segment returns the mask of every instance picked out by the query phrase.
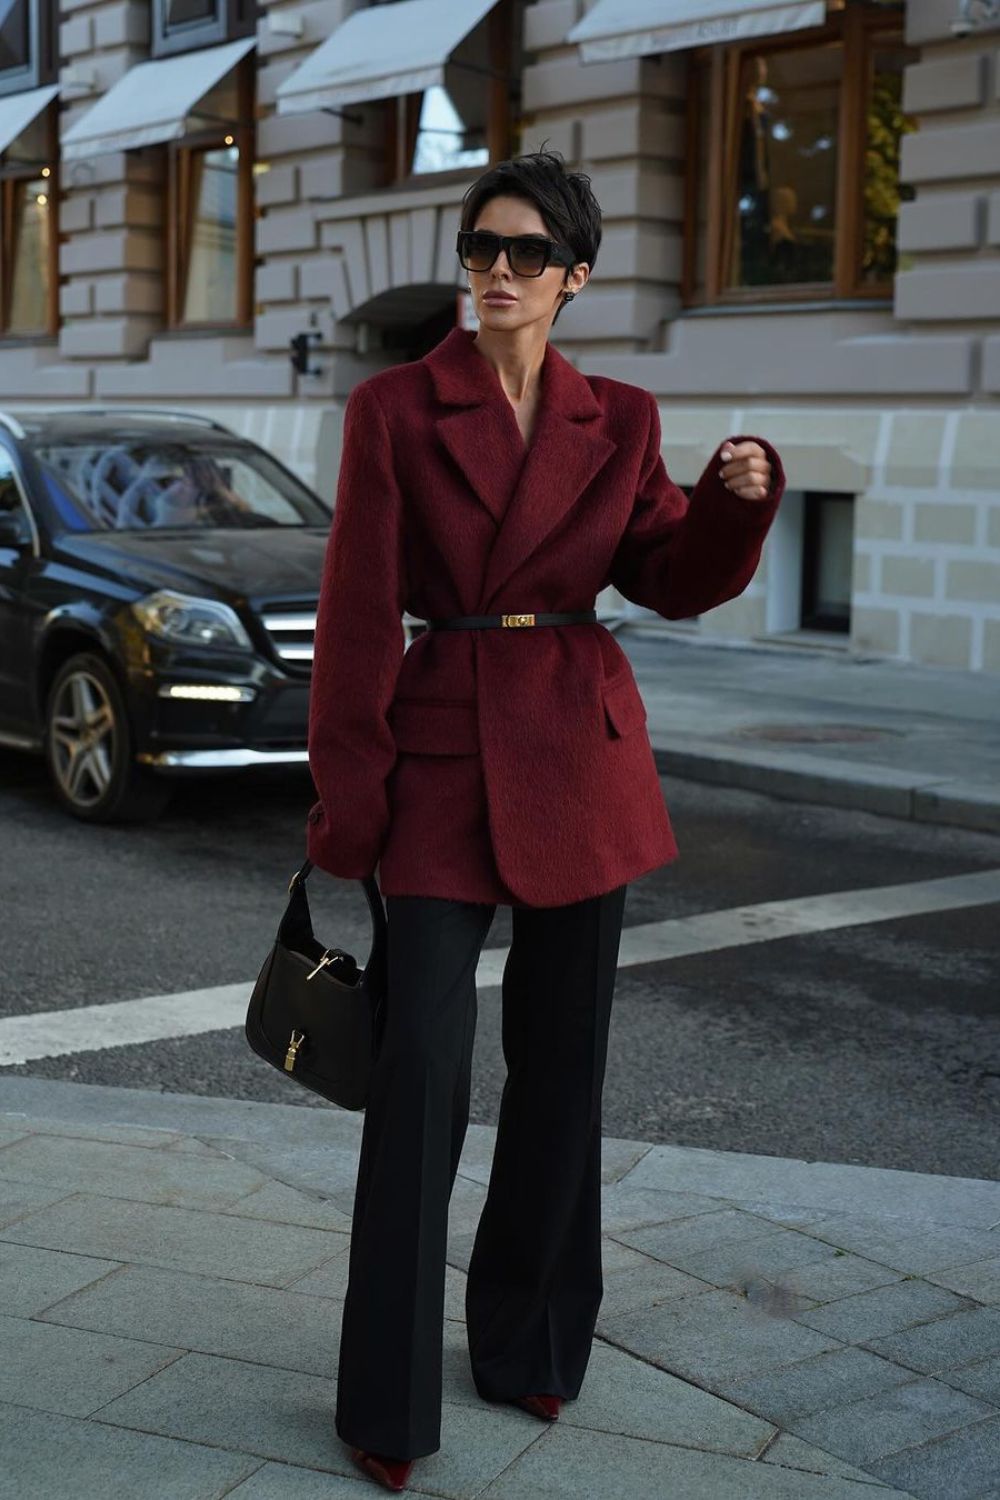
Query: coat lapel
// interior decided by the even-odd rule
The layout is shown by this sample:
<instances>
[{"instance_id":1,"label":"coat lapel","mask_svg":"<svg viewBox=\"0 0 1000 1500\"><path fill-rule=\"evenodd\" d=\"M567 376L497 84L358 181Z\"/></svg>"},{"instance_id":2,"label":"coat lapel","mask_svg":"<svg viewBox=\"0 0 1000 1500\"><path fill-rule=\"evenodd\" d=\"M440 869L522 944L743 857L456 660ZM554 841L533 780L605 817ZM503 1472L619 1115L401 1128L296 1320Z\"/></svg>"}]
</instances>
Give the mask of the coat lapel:
<instances>
[{"instance_id":1,"label":"coat lapel","mask_svg":"<svg viewBox=\"0 0 1000 1500\"><path fill-rule=\"evenodd\" d=\"M424 359L431 373L437 397L450 409L436 419L437 432L480 502L484 504L499 525L486 565L480 607L485 611L509 578L562 520L617 446L598 430L596 420L603 412L587 381L551 343L547 345L541 375L540 399L530 446L525 449L516 418L494 370L473 345L472 331L455 327Z\"/></svg>"}]
</instances>

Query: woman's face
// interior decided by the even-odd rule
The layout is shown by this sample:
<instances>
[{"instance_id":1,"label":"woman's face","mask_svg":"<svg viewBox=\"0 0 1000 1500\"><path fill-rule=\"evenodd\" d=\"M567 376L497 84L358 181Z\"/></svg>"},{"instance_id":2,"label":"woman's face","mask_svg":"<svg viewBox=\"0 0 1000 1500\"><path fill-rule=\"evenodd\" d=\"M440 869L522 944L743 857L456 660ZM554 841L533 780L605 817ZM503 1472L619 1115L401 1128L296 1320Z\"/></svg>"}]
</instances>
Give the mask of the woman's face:
<instances>
[{"instance_id":1,"label":"woman's face","mask_svg":"<svg viewBox=\"0 0 1000 1500\"><path fill-rule=\"evenodd\" d=\"M549 265L539 277L524 277L513 274L505 250L501 250L492 267L484 272L466 271L480 325L492 330L508 332L541 322L547 331L562 301L564 290L579 291L589 276L589 267L582 261L571 269L561 265ZM472 228L511 236L528 234L554 238L535 206L526 200L513 196L496 196L486 203ZM502 293L514 300L490 301L489 293Z\"/></svg>"}]
</instances>

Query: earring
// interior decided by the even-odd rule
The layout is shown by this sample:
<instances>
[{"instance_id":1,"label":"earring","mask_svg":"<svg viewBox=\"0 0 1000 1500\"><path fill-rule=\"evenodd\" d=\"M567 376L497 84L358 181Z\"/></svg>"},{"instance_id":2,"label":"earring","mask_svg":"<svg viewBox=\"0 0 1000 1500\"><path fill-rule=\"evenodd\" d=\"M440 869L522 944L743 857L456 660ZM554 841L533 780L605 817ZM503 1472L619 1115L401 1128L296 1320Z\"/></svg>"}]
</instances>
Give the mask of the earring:
<instances>
[{"instance_id":1,"label":"earring","mask_svg":"<svg viewBox=\"0 0 1000 1500\"><path fill-rule=\"evenodd\" d=\"M571 300L575 297L576 293L572 291L564 293L564 301L567 302Z\"/></svg>"}]
</instances>

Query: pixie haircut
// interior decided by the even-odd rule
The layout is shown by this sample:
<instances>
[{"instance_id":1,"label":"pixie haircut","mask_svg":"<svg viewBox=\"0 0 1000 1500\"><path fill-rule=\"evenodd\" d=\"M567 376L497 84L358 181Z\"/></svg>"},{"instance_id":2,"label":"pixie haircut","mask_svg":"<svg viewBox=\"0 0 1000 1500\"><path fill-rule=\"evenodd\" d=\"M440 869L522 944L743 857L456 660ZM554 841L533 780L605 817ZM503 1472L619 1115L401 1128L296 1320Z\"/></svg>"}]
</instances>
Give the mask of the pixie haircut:
<instances>
[{"instance_id":1,"label":"pixie haircut","mask_svg":"<svg viewBox=\"0 0 1000 1500\"><path fill-rule=\"evenodd\" d=\"M470 185L463 198L460 222L461 230L475 229L480 213L490 200L500 195L519 197L535 206L552 237L571 247L577 262L585 262L593 270L602 236L602 214L586 173L568 171L562 153L541 149L497 163ZM553 322L561 315L565 302L558 306Z\"/></svg>"}]
</instances>

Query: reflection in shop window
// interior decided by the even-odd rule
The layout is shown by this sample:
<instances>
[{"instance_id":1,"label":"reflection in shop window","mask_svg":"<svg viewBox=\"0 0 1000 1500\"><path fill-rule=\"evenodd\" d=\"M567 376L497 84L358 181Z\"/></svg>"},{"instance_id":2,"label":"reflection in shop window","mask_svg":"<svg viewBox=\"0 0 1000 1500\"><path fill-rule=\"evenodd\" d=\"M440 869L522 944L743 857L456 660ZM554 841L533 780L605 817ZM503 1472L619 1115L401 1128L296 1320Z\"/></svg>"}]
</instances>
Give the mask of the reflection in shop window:
<instances>
[{"instance_id":1,"label":"reflection in shop window","mask_svg":"<svg viewBox=\"0 0 1000 1500\"><path fill-rule=\"evenodd\" d=\"M485 110L478 111L478 119L463 121L444 88L435 84L424 92L416 139L412 169L414 173L440 171L463 167L487 165L489 158L485 137Z\"/></svg>"},{"instance_id":2,"label":"reflection in shop window","mask_svg":"<svg viewBox=\"0 0 1000 1500\"><path fill-rule=\"evenodd\" d=\"M57 69L53 34L59 8L52 0L0 0L0 94L20 92L55 80Z\"/></svg>"},{"instance_id":3,"label":"reflection in shop window","mask_svg":"<svg viewBox=\"0 0 1000 1500\"><path fill-rule=\"evenodd\" d=\"M12 335L28 335L46 331L49 319L51 248L51 221L52 207L48 180L40 177L34 180L24 179L10 183L13 222L11 228L11 273L7 332Z\"/></svg>"},{"instance_id":4,"label":"reflection in shop window","mask_svg":"<svg viewBox=\"0 0 1000 1500\"><path fill-rule=\"evenodd\" d=\"M256 0L152 0L152 55L158 56L210 46L251 34L256 26Z\"/></svg>"},{"instance_id":5,"label":"reflection in shop window","mask_svg":"<svg viewBox=\"0 0 1000 1500\"><path fill-rule=\"evenodd\" d=\"M190 243L183 309L183 322L229 322L237 319L237 234L239 149L234 145L191 153L191 208Z\"/></svg>"},{"instance_id":6,"label":"reflection in shop window","mask_svg":"<svg viewBox=\"0 0 1000 1500\"><path fill-rule=\"evenodd\" d=\"M0 70L26 68L29 58L29 9L28 0L0 0Z\"/></svg>"},{"instance_id":7,"label":"reflection in shop window","mask_svg":"<svg viewBox=\"0 0 1000 1500\"><path fill-rule=\"evenodd\" d=\"M916 124L901 108L903 69L919 55L902 40L902 5L856 4L832 13L826 25L789 37L739 46L704 48L692 54L688 197L684 290L686 302L737 301L807 289L810 296L889 295L896 264L896 229L900 203L913 198L913 187L899 182L900 140Z\"/></svg>"}]
</instances>

